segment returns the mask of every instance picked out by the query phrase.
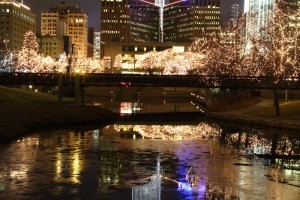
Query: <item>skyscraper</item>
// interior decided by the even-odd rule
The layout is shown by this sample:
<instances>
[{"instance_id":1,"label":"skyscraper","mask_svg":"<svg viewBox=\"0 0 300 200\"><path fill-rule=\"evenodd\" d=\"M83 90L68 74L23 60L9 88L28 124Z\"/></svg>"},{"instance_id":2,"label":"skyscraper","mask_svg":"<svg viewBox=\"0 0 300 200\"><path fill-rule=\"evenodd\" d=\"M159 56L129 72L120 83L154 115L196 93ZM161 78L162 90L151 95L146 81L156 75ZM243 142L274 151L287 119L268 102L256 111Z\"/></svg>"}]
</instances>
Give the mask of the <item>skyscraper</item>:
<instances>
[{"instance_id":1,"label":"skyscraper","mask_svg":"<svg viewBox=\"0 0 300 200\"><path fill-rule=\"evenodd\" d=\"M13 50L20 50L23 45L24 34L30 30L35 32L35 23L36 17L31 11L29 7L15 0L0 0L0 40L5 43L5 48Z\"/></svg>"},{"instance_id":2,"label":"skyscraper","mask_svg":"<svg viewBox=\"0 0 300 200\"><path fill-rule=\"evenodd\" d=\"M235 26L237 23L239 17L241 17L242 13L240 6L237 4L233 4L231 7L231 9L229 19L229 23L231 23L231 25Z\"/></svg>"},{"instance_id":3,"label":"skyscraper","mask_svg":"<svg viewBox=\"0 0 300 200\"><path fill-rule=\"evenodd\" d=\"M100 59L100 32L94 32L94 58L99 59Z\"/></svg>"},{"instance_id":4,"label":"skyscraper","mask_svg":"<svg viewBox=\"0 0 300 200\"><path fill-rule=\"evenodd\" d=\"M132 42L136 41L143 42L154 42L159 41L159 13L160 7L154 4L153 0L144 1L140 0L101 0L101 33L101 58L104 54L105 48L105 43L114 41L127 42Z\"/></svg>"},{"instance_id":5,"label":"skyscraper","mask_svg":"<svg viewBox=\"0 0 300 200\"><path fill-rule=\"evenodd\" d=\"M276 2L282 2L277 5L280 6L285 6L285 8L283 8L283 12L286 9L295 9L295 11L299 12L300 4L300 0L245 0L244 6L244 10L247 14L246 19L247 17L246 28L247 32L255 34L255 33L259 31L259 28L264 26L268 23L268 19L270 19L270 15L273 11Z\"/></svg>"},{"instance_id":6,"label":"skyscraper","mask_svg":"<svg viewBox=\"0 0 300 200\"><path fill-rule=\"evenodd\" d=\"M159 39L160 42L163 42L163 8L165 4L165 1L167 0L155 0L155 5L159 6L160 7L159 14Z\"/></svg>"},{"instance_id":7,"label":"skyscraper","mask_svg":"<svg viewBox=\"0 0 300 200\"><path fill-rule=\"evenodd\" d=\"M180 0L178 1L174 0L170 0L169 3L164 6L164 20L163 18L164 41L169 42L187 41L191 41L198 37L200 37L204 32L208 33L213 32L220 32L220 0Z\"/></svg>"},{"instance_id":8,"label":"skyscraper","mask_svg":"<svg viewBox=\"0 0 300 200\"><path fill-rule=\"evenodd\" d=\"M120 41L124 42L139 41L143 42L144 41L159 41L159 6L156 6L151 0L147 1L135 0L101 0L101 41L105 42L114 41Z\"/></svg>"},{"instance_id":9,"label":"skyscraper","mask_svg":"<svg viewBox=\"0 0 300 200\"><path fill-rule=\"evenodd\" d=\"M166 1L164 0L108 0L102 0L101 5L101 58L105 53L105 43L114 41L127 42L192 42L195 38L203 36L203 32L220 32L220 0L183 0L179 1L171 0Z\"/></svg>"},{"instance_id":10,"label":"skyscraper","mask_svg":"<svg viewBox=\"0 0 300 200\"><path fill-rule=\"evenodd\" d=\"M245 0L244 9L244 11L248 13L247 16L247 30L251 29L256 30L260 29L258 28L265 25L266 21L266 17L269 11L272 11L273 9L274 4L276 0ZM256 23L254 24L252 23L254 20L255 18Z\"/></svg>"},{"instance_id":11,"label":"skyscraper","mask_svg":"<svg viewBox=\"0 0 300 200\"><path fill-rule=\"evenodd\" d=\"M93 27L89 27L88 30L88 42L87 53L87 57L91 58L94 57L94 29Z\"/></svg>"},{"instance_id":12,"label":"skyscraper","mask_svg":"<svg viewBox=\"0 0 300 200\"><path fill-rule=\"evenodd\" d=\"M88 16L84 12L84 11L77 6L71 5L66 5L65 1L63 1L58 5L51 8L47 11L43 11L41 15L41 31L42 35L46 35L55 36L59 34L58 30L65 30L65 35L70 36L75 47L78 51L78 57L87 57L87 46L88 26L87 28L88 20Z\"/></svg>"}]
</instances>

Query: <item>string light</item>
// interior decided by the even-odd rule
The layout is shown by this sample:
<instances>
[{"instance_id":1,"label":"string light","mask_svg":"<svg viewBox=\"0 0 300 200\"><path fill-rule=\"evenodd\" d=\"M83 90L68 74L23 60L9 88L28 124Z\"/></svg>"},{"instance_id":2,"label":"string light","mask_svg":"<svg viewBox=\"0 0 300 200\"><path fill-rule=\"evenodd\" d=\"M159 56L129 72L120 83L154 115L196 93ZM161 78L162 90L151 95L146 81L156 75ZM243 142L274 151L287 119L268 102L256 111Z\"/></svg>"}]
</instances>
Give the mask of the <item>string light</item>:
<instances>
[{"instance_id":1,"label":"string light","mask_svg":"<svg viewBox=\"0 0 300 200\"><path fill-rule=\"evenodd\" d=\"M250 76L254 77L265 76L273 76L275 84L281 79L288 77L298 77L300 73L300 58L299 54L300 46L300 16L299 7L293 8L290 4L286 4L284 0L278 0L271 10L265 12L265 16L264 23L258 27L258 18L248 16L255 16L257 13L252 12L240 17L226 29L221 30L219 34L214 33L210 34L203 33L201 38L195 40L191 45L188 52L177 52L170 49L161 52L153 51L139 56L135 64L136 69L143 69L149 72L149 74L155 73L167 75L172 74L184 75L189 74L196 74L206 76ZM35 34L29 31L25 36L23 48L17 54L15 59L11 59L11 66L13 65L13 69L1 66L0 71L31 72L43 72L47 73L58 72L65 72L68 64L68 58L64 53L58 61L52 60L50 57L44 58L37 54L37 44L35 41ZM72 62L71 71L79 71L85 73L101 73L106 71L112 65L108 59L99 60L91 58L79 58L73 55ZM122 65L122 55L118 54L115 59L114 67L119 70ZM12 60L17 60L16 64Z\"/></svg>"}]
</instances>

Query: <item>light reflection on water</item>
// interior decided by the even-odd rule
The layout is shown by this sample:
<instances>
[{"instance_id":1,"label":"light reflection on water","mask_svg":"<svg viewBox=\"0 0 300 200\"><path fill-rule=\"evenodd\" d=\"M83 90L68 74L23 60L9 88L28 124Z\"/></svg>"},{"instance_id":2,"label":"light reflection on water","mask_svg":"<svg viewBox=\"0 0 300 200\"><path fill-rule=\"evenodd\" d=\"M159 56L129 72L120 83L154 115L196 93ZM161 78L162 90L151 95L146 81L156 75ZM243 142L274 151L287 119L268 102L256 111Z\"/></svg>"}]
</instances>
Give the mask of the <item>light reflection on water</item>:
<instances>
[{"instance_id":1,"label":"light reflection on water","mask_svg":"<svg viewBox=\"0 0 300 200\"><path fill-rule=\"evenodd\" d=\"M170 140L184 140L207 139L211 141L219 141L238 148L240 154L250 155L282 155L287 156L300 155L300 142L298 136L291 136L284 135L278 136L278 134L268 135L259 130L254 130L250 133L244 131L236 132L228 132L217 125L204 122L202 122L197 125L115 125L114 128L117 132L128 133L128 135L132 134L135 138L137 134L140 134L142 138Z\"/></svg>"},{"instance_id":2,"label":"light reflection on water","mask_svg":"<svg viewBox=\"0 0 300 200\"><path fill-rule=\"evenodd\" d=\"M263 198L280 199L298 199L300 192L299 160L265 159L253 156L254 152L299 155L299 136L284 135L270 136L259 131L247 132L243 131L239 132L234 131L230 133L220 126L201 123L196 126L148 126L144 125L132 126L128 129L123 125L112 125L103 129L86 132L67 132L61 131L33 135L17 142L6 145L1 145L0 160L0 199L142 199L259 199ZM170 137L163 140L153 139L125 139L119 137L121 129L126 130L142 130L144 134L156 132L158 136L163 133ZM175 134L182 134L185 136L179 138ZM271 144L276 140L276 146Z\"/></svg>"}]
</instances>

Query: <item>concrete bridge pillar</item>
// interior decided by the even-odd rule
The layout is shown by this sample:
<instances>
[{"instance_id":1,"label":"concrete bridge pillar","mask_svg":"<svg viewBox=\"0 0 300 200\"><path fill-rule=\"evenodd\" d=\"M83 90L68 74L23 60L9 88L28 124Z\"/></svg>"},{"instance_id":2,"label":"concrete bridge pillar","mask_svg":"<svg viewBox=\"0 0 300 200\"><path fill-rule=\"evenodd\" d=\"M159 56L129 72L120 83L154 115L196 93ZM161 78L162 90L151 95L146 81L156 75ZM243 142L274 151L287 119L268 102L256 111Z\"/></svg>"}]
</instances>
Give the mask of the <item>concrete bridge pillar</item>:
<instances>
[{"instance_id":1,"label":"concrete bridge pillar","mask_svg":"<svg viewBox=\"0 0 300 200\"><path fill-rule=\"evenodd\" d=\"M75 104L78 105L85 105L85 88L80 86L80 83L82 76L81 76L78 74L76 74L75 77Z\"/></svg>"},{"instance_id":2,"label":"concrete bridge pillar","mask_svg":"<svg viewBox=\"0 0 300 200\"><path fill-rule=\"evenodd\" d=\"M79 74L76 73L75 78L75 103L76 105L80 105L80 78Z\"/></svg>"},{"instance_id":3,"label":"concrete bridge pillar","mask_svg":"<svg viewBox=\"0 0 300 200\"><path fill-rule=\"evenodd\" d=\"M85 89L83 86L81 89L81 95L80 93L81 97L80 103L83 107L85 104Z\"/></svg>"},{"instance_id":4,"label":"concrete bridge pillar","mask_svg":"<svg viewBox=\"0 0 300 200\"><path fill-rule=\"evenodd\" d=\"M59 73L58 78L58 92L57 97L58 95L58 105L61 105L62 103L62 73Z\"/></svg>"}]
</instances>

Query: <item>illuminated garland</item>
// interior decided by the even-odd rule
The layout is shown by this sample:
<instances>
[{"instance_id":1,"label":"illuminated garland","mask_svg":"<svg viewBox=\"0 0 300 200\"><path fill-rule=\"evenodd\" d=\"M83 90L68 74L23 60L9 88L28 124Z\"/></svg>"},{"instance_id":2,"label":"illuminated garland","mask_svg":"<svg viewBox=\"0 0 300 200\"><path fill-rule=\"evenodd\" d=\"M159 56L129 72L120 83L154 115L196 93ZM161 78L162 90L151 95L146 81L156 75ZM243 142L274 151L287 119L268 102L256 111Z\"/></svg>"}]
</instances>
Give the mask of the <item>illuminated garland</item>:
<instances>
[{"instance_id":1,"label":"illuminated garland","mask_svg":"<svg viewBox=\"0 0 300 200\"><path fill-rule=\"evenodd\" d=\"M222 30L219 35L203 33L201 38L195 40L191 45L188 52L176 52L171 49L159 52L154 51L141 55L135 63L135 67L152 73L162 74L166 75L173 74L183 75L188 74L195 74L207 76L271 76L275 77L274 82L285 77L298 77L300 73L300 58L299 54L300 46L300 16L299 7L293 9L283 1L279 0L269 12L265 13L265 25L257 27L258 22L255 17L249 17L250 15L254 16L257 14L252 12L240 17L226 29ZM67 66L71 63L71 72L90 73L97 73L106 72L111 65L110 59L97 60L92 58L78 58L76 57L68 58L64 53L57 62L49 57L43 58L37 54L37 44L35 41L35 36L33 32L27 32L25 36L23 47L14 58L10 56L9 60L0 62L0 71L33 72L44 72L48 73L57 72L66 72ZM117 55L115 59L114 67L119 70L122 65L122 55Z\"/></svg>"}]
</instances>

